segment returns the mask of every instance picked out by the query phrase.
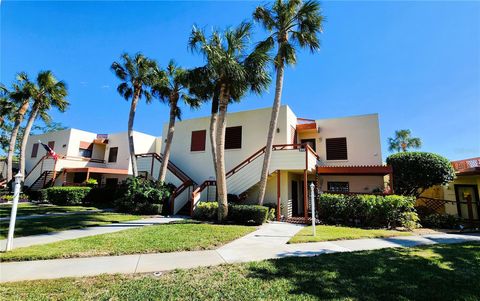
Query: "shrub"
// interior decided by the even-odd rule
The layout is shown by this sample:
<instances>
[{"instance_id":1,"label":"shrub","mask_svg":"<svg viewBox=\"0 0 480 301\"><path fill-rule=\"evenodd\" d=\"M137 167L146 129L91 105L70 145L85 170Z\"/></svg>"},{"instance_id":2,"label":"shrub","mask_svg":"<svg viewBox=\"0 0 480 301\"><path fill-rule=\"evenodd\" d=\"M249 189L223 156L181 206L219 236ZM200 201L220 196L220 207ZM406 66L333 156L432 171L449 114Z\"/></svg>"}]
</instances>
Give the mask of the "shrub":
<instances>
[{"instance_id":1,"label":"shrub","mask_svg":"<svg viewBox=\"0 0 480 301\"><path fill-rule=\"evenodd\" d=\"M0 203L4 203L13 201L13 194L5 194L0 196ZM26 194L21 193L19 197L19 202L28 202L29 200L29 196Z\"/></svg>"},{"instance_id":2,"label":"shrub","mask_svg":"<svg viewBox=\"0 0 480 301\"><path fill-rule=\"evenodd\" d=\"M127 189L125 185L114 187L95 187L91 189L85 200L84 199L85 204L96 207L101 208L113 208L115 200L119 199L125 196Z\"/></svg>"},{"instance_id":3,"label":"shrub","mask_svg":"<svg viewBox=\"0 0 480 301\"><path fill-rule=\"evenodd\" d=\"M193 213L193 218L199 220L208 220L212 221L217 219L218 209L218 203L216 202L201 202L199 203L198 203Z\"/></svg>"},{"instance_id":4,"label":"shrub","mask_svg":"<svg viewBox=\"0 0 480 301\"><path fill-rule=\"evenodd\" d=\"M461 223L461 219L459 217L452 215L448 214L444 214L435 213L428 215L421 218L421 222L422 226L431 228L454 229L459 227Z\"/></svg>"},{"instance_id":5,"label":"shrub","mask_svg":"<svg viewBox=\"0 0 480 301\"><path fill-rule=\"evenodd\" d=\"M93 178L90 178L84 182L86 186L91 187L96 187L98 185L98 181L97 180Z\"/></svg>"},{"instance_id":6,"label":"shrub","mask_svg":"<svg viewBox=\"0 0 480 301\"><path fill-rule=\"evenodd\" d=\"M418 218L414 208L415 200L413 197L409 197L394 195L383 196L375 195L363 195L321 194L318 198L318 208L319 218L324 222L328 224L338 224L355 225L371 227L387 227L391 228L396 227L414 228L417 226Z\"/></svg>"},{"instance_id":7,"label":"shrub","mask_svg":"<svg viewBox=\"0 0 480 301\"><path fill-rule=\"evenodd\" d=\"M51 203L55 205L81 205L91 189L90 187L50 187L45 189L40 190L42 200L46 200Z\"/></svg>"},{"instance_id":8,"label":"shrub","mask_svg":"<svg viewBox=\"0 0 480 301\"><path fill-rule=\"evenodd\" d=\"M162 184L149 180L141 178L127 178L125 195L114 201L115 208L120 212L136 214L162 214L163 203L168 200L173 190L172 186L168 184Z\"/></svg>"},{"instance_id":9,"label":"shrub","mask_svg":"<svg viewBox=\"0 0 480 301\"><path fill-rule=\"evenodd\" d=\"M269 208L264 206L254 205L230 205L227 219L239 224L261 225L267 221L268 214L269 212Z\"/></svg>"},{"instance_id":10,"label":"shrub","mask_svg":"<svg viewBox=\"0 0 480 301\"><path fill-rule=\"evenodd\" d=\"M426 189L433 186L445 184L453 180L455 174L452 166L448 159L436 154L423 152L403 152L389 156L386 161L388 165L392 166L394 178L393 180L394 190L397 194L412 196L418 196Z\"/></svg>"}]
</instances>

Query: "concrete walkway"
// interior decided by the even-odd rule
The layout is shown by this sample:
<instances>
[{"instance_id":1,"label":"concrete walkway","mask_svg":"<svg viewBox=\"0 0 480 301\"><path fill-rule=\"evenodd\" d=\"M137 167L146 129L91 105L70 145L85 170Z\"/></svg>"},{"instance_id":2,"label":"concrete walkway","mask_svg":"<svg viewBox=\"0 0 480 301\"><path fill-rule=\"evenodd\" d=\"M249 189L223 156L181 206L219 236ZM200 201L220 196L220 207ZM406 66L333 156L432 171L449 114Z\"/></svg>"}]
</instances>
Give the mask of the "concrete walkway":
<instances>
[{"instance_id":1,"label":"concrete walkway","mask_svg":"<svg viewBox=\"0 0 480 301\"><path fill-rule=\"evenodd\" d=\"M24 262L0 263L0 282L71 277L92 276L106 273L110 274L119 273L142 273L218 265L228 263L244 262L292 256L314 256L327 253L346 252L396 247L409 247L442 243L457 243L473 241L480 241L480 235L440 234L435 234L419 236L406 236L382 239L365 239L299 244L285 244L302 226L284 223L271 223L262 226L257 230L216 250L166 253L84 258L47 260Z\"/></svg>"},{"instance_id":2,"label":"concrete walkway","mask_svg":"<svg viewBox=\"0 0 480 301\"><path fill-rule=\"evenodd\" d=\"M149 218L119 223L115 223L92 227L88 227L79 229L75 229L58 232L54 232L43 234L14 238L13 243L13 248L25 247L71 239L79 238L96 235L115 232L135 228L151 225L168 223L185 219L184 217L152 217L154 218ZM0 250L5 250L6 244L6 239L0 240Z\"/></svg>"}]
</instances>

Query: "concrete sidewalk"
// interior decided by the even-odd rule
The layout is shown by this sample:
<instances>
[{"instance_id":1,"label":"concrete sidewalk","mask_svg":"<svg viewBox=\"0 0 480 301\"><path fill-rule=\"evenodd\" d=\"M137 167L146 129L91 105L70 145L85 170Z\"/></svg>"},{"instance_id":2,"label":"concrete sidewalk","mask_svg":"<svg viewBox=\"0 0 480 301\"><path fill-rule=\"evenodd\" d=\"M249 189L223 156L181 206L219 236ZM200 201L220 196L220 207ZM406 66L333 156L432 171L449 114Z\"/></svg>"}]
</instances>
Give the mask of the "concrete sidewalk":
<instances>
[{"instance_id":1,"label":"concrete sidewalk","mask_svg":"<svg viewBox=\"0 0 480 301\"><path fill-rule=\"evenodd\" d=\"M284 223L271 223L262 226L257 230L216 250L166 253L83 258L47 260L24 262L0 263L0 282L42 279L50 279L66 277L76 277L118 273L142 273L216 265L228 263L244 262L292 256L314 256L327 253L347 252L397 247L409 247L442 243L448 244L475 241L480 242L480 235L440 234L435 234L419 236L407 236L379 239L365 239L296 244L285 244L302 226Z\"/></svg>"},{"instance_id":2,"label":"concrete sidewalk","mask_svg":"<svg viewBox=\"0 0 480 301\"><path fill-rule=\"evenodd\" d=\"M59 232L54 232L43 234L26 236L24 237L14 238L13 243L13 248L25 247L71 239L79 238L96 235L116 232L129 229L152 225L169 223L175 221L184 220L186 217L155 217L119 223L115 223L99 226L68 230ZM6 239L0 241L0 250L5 250L6 244Z\"/></svg>"}]
</instances>

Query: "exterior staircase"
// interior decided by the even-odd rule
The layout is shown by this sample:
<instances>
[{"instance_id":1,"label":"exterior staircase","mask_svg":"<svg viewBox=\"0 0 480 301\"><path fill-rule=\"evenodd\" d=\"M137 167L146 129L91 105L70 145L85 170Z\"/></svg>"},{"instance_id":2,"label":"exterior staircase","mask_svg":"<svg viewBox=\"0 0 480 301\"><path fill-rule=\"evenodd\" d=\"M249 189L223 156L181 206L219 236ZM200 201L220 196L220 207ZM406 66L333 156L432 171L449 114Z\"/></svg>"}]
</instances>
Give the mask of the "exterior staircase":
<instances>
[{"instance_id":1,"label":"exterior staircase","mask_svg":"<svg viewBox=\"0 0 480 301\"><path fill-rule=\"evenodd\" d=\"M42 189L51 185L53 178L54 171L44 171L35 181L29 188L32 191L36 191Z\"/></svg>"}]
</instances>

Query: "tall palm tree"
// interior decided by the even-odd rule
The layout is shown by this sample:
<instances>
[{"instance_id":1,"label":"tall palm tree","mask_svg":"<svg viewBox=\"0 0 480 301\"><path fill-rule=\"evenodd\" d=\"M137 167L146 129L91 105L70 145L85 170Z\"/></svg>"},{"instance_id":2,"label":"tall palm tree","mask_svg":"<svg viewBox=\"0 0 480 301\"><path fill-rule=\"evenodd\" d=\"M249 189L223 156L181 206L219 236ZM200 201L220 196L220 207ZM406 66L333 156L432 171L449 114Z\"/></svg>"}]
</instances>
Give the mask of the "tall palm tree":
<instances>
[{"instance_id":1,"label":"tall palm tree","mask_svg":"<svg viewBox=\"0 0 480 301\"><path fill-rule=\"evenodd\" d=\"M17 110L16 105L10 98L10 92L6 86L1 83L0 84L0 129L4 127L5 119L7 119Z\"/></svg>"},{"instance_id":2,"label":"tall palm tree","mask_svg":"<svg viewBox=\"0 0 480 301\"><path fill-rule=\"evenodd\" d=\"M43 120L48 123L51 119L48 114L48 111L53 107L57 108L60 112L64 112L68 108L69 103L66 99L68 93L66 83L58 80L51 71L41 71L38 75L35 83L31 85L30 93L33 103L25 129L22 140L20 158L20 171L24 177L25 175L25 157L26 147L29 135L35 120L39 117Z\"/></svg>"},{"instance_id":3,"label":"tall palm tree","mask_svg":"<svg viewBox=\"0 0 480 301\"><path fill-rule=\"evenodd\" d=\"M111 68L117 77L122 81L117 88L118 93L128 101L131 99L131 103L128 122L128 133L129 149L133 175L137 177L138 173L133 136L133 128L136 109L139 100L143 97L145 97L147 104L151 102L152 96L149 90L154 84L159 77L159 72L156 62L146 57L140 53L135 54L132 58L129 54L125 53L121 55L121 61L112 63Z\"/></svg>"},{"instance_id":4,"label":"tall palm tree","mask_svg":"<svg viewBox=\"0 0 480 301\"><path fill-rule=\"evenodd\" d=\"M324 19L321 13L320 6L316 1L286 0L276 0L271 7L267 7L261 6L257 7L253 14L253 18L261 24L270 34L267 39L259 43L259 47L263 47L272 48L276 46L277 52L274 58L274 66L276 70L276 83L275 92L264 158L259 189L258 202L261 206L263 204L269 169L275 132L277 125L282 93L285 66L296 64L296 48L297 44L301 48L308 48L313 52L319 50L320 44L318 36L323 31L322 24Z\"/></svg>"},{"instance_id":5,"label":"tall palm tree","mask_svg":"<svg viewBox=\"0 0 480 301\"><path fill-rule=\"evenodd\" d=\"M166 176L171 146L173 139L176 118L181 119L181 110L178 102L181 100L191 108L197 108L200 106L201 100L193 96L188 93L188 70L178 67L172 59L165 70L160 73L160 77L152 88L152 94L158 97L162 102L167 104L170 108L170 113L167 137L159 175L159 181L164 182Z\"/></svg>"},{"instance_id":6,"label":"tall palm tree","mask_svg":"<svg viewBox=\"0 0 480 301\"><path fill-rule=\"evenodd\" d=\"M411 131L407 129L402 129L404 130L399 130L395 131L395 137L393 138L388 138L389 147L389 151L393 152L394 151L400 152L401 151L405 152L410 148L412 148L417 149L421 147L422 143L420 138L417 138L411 137Z\"/></svg>"},{"instance_id":7,"label":"tall palm tree","mask_svg":"<svg viewBox=\"0 0 480 301\"><path fill-rule=\"evenodd\" d=\"M12 104L16 104L17 108L18 108L13 115L13 127L12 132L10 138L8 151L7 156L7 181L10 181L13 177L13 171L12 167L13 161L13 157L17 143L17 136L19 132L20 127L26 113L29 107L31 94L31 84L26 73L22 72L17 75L17 82L13 86L13 90L8 94Z\"/></svg>"},{"instance_id":8,"label":"tall palm tree","mask_svg":"<svg viewBox=\"0 0 480 301\"><path fill-rule=\"evenodd\" d=\"M190 46L203 54L206 60L206 68L211 81L218 85L218 115L215 130L216 156L216 176L219 207L217 220L222 221L227 217L228 211L226 178L224 153L226 121L226 114L229 102L233 99L238 101L249 90L254 93L262 93L268 86L271 80L267 70L269 58L267 52L264 48L258 48L249 53L248 49L251 29L251 23L243 22L237 28L224 30L223 34L215 31L208 40L203 31L194 27L190 39Z\"/></svg>"}]
</instances>

